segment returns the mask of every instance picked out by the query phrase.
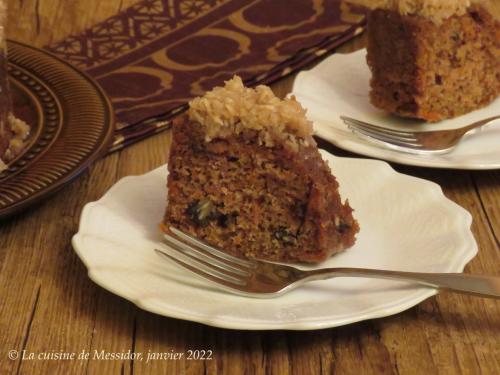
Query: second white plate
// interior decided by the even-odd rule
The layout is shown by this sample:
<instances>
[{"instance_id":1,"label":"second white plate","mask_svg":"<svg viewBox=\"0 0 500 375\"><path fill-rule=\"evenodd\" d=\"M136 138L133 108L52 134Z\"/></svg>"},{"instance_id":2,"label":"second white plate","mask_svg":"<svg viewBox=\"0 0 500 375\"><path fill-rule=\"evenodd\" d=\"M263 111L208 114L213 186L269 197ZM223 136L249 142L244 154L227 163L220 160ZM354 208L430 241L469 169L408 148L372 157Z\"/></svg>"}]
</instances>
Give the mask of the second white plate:
<instances>
[{"instance_id":1,"label":"second white plate","mask_svg":"<svg viewBox=\"0 0 500 375\"><path fill-rule=\"evenodd\" d=\"M263 300L242 297L223 292L186 271L168 263L158 256L152 249L162 246L162 236L157 224L162 220L166 202L166 181L167 167L163 166L142 176L126 177L113 186L99 201L87 204L82 212L79 231L73 238L73 247L88 269L90 278L106 289L133 302L143 309L163 315L225 328L259 330L283 329L304 330L332 327L393 314L404 310L435 294L435 290L408 283L364 278L342 278L312 282L279 298ZM329 163L340 184L342 196L348 198L361 227L355 246L323 263L320 267L348 266L423 272L461 272L464 266L477 253L477 246L470 229L471 217L468 212L446 198L437 184L397 173L387 163L374 160L339 158L323 152L323 156Z\"/></svg>"},{"instance_id":2,"label":"second white plate","mask_svg":"<svg viewBox=\"0 0 500 375\"><path fill-rule=\"evenodd\" d=\"M482 119L500 115L500 98L484 108L454 119L432 124L424 124L390 115L372 106L369 99L369 82L371 74L366 62L366 49L349 54L334 54L309 71L301 72L295 79L293 93L308 111L308 116L314 123L316 134L337 146L345 150L372 157L403 164L426 167L475 170L500 168L500 119L485 127L480 132L469 136L453 152L442 155L416 155L403 153L383 148L368 142L352 134L340 119L341 114L390 128L418 130L441 130L461 127Z\"/></svg>"}]
</instances>

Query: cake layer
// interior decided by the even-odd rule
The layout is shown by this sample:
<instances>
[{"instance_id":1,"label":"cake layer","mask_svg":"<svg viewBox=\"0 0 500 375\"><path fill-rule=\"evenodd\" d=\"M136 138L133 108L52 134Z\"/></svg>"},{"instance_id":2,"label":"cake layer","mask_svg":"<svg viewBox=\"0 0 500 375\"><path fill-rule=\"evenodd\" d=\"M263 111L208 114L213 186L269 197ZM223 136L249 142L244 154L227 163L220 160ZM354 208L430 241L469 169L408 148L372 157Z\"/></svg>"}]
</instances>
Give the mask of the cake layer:
<instances>
[{"instance_id":1,"label":"cake layer","mask_svg":"<svg viewBox=\"0 0 500 375\"><path fill-rule=\"evenodd\" d=\"M301 146L299 152L283 143L272 148L258 144L258 134L254 131L208 142L204 141L205 134L200 125L185 118L175 121L173 128L173 142L169 159L168 204L164 222L165 227L173 226L219 247L236 256L285 261L320 262L332 255L353 245L359 224L352 218L352 210L347 203L342 204L338 191L338 184L325 163L321 158L315 146Z\"/></svg>"}]
</instances>

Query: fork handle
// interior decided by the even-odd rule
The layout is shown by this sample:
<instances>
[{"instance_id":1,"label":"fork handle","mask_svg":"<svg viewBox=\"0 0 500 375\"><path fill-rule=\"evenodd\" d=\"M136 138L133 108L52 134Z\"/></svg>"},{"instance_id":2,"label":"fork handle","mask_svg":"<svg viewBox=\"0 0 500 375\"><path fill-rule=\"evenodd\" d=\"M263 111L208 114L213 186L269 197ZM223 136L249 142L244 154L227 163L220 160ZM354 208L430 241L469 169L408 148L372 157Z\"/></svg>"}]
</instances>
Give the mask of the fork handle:
<instances>
[{"instance_id":1,"label":"fork handle","mask_svg":"<svg viewBox=\"0 0 500 375\"><path fill-rule=\"evenodd\" d=\"M306 274L306 280L322 280L337 277L355 277L378 278L406 281L411 281L434 288L478 296L500 299L500 277L477 275L473 275L458 273L423 273L392 271L371 269L352 268L331 268L309 271Z\"/></svg>"},{"instance_id":2,"label":"fork handle","mask_svg":"<svg viewBox=\"0 0 500 375\"><path fill-rule=\"evenodd\" d=\"M469 133L472 130L483 126L495 120L496 120L500 119L500 116L495 116L493 117L487 118L476 122L470 125L463 128L463 134Z\"/></svg>"}]
</instances>

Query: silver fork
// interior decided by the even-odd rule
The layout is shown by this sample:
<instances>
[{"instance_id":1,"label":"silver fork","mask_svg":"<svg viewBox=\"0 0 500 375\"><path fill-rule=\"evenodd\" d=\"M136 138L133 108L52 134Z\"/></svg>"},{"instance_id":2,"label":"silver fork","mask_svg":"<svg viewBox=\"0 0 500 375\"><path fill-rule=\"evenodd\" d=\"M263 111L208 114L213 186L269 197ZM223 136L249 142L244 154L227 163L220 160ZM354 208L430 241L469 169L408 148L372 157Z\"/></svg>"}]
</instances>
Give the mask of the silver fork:
<instances>
[{"instance_id":1,"label":"silver fork","mask_svg":"<svg viewBox=\"0 0 500 375\"><path fill-rule=\"evenodd\" d=\"M470 134L473 130L490 123L495 120L500 119L500 116L487 118L458 129L431 131L405 131L386 128L382 127L345 116L340 116L344 123L356 134L360 135L365 139L384 147L408 153L417 154L442 154L450 152L456 147L466 134Z\"/></svg>"},{"instance_id":2,"label":"silver fork","mask_svg":"<svg viewBox=\"0 0 500 375\"><path fill-rule=\"evenodd\" d=\"M461 274L457 273L421 273L355 268L326 268L308 271L300 270L294 267L260 260L245 260L231 256L170 226L171 235L164 235L167 246L164 250L154 249L159 254L167 258L176 264L200 276L213 282L221 288L236 294L252 297L263 298L276 297L292 290L309 281L330 279L336 277L357 277L380 278L415 282L436 289L444 289L483 297L500 298L500 277Z\"/></svg>"}]
</instances>

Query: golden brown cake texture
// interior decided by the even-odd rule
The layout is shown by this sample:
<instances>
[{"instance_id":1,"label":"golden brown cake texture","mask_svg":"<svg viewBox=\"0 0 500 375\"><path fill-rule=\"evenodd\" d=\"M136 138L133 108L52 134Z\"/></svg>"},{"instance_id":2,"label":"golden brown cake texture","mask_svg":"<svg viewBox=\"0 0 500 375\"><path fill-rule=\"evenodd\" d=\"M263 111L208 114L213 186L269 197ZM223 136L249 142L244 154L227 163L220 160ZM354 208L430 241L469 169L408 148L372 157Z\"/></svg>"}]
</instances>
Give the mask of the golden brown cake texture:
<instances>
[{"instance_id":1,"label":"golden brown cake texture","mask_svg":"<svg viewBox=\"0 0 500 375\"><path fill-rule=\"evenodd\" d=\"M279 100L268 87L262 86L252 89L244 87L239 77L235 77L223 87L218 87L205 95L192 101L187 115L174 121L173 139L168 162L168 204L162 227L165 231L170 225L191 234L236 256L282 261L319 262L353 245L359 228L348 202L342 203L338 190L338 184L329 167L322 159L312 136L312 124L305 118L305 111L294 98Z\"/></svg>"},{"instance_id":2,"label":"golden brown cake texture","mask_svg":"<svg viewBox=\"0 0 500 375\"><path fill-rule=\"evenodd\" d=\"M5 38L6 6L4 1L0 1L0 172L7 168L7 163L13 160L22 150L24 146L24 142L28 135L29 131L28 125L21 120L15 118L12 112L12 106L9 86L7 72L7 60Z\"/></svg>"},{"instance_id":3,"label":"golden brown cake texture","mask_svg":"<svg viewBox=\"0 0 500 375\"><path fill-rule=\"evenodd\" d=\"M373 10L368 17L368 64L372 72L371 89L370 97L372 102L376 107L401 116L420 119L433 122L458 116L488 105L500 94L500 23L482 6L466 0L448 0L444 1L426 0L389 0L382 8Z\"/></svg>"}]
</instances>

